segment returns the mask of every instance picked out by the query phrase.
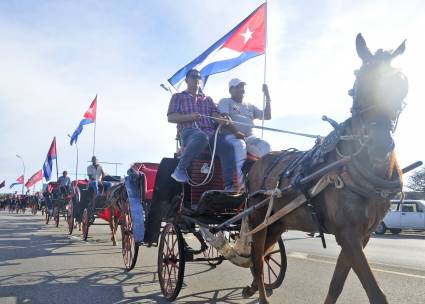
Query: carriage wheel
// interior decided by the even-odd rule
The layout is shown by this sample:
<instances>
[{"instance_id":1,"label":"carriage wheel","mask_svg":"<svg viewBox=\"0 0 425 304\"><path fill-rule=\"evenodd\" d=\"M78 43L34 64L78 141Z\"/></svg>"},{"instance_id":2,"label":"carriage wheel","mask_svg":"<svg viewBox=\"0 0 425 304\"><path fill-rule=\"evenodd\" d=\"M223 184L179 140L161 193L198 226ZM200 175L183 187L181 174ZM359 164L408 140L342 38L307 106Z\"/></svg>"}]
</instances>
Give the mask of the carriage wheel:
<instances>
[{"instance_id":1,"label":"carriage wheel","mask_svg":"<svg viewBox=\"0 0 425 304\"><path fill-rule=\"evenodd\" d=\"M158 255L158 276L161 289L164 296L167 300L172 301L177 297L182 287L185 267L185 253L183 236L178 226L172 223L167 223L161 233Z\"/></svg>"},{"instance_id":2,"label":"carriage wheel","mask_svg":"<svg viewBox=\"0 0 425 304\"><path fill-rule=\"evenodd\" d=\"M137 260L139 248L134 239L133 233L132 226L131 216L128 209L122 216L121 230L122 236L122 253L125 267L127 271L132 270L135 266Z\"/></svg>"},{"instance_id":3,"label":"carriage wheel","mask_svg":"<svg viewBox=\"0 0 425 304\"><path fill-rule=\"evenodd\" d=\"M284 279L286 273L287 265L287 260L285 246L281 237L272 250L270 250L264 258L264 265L263 270L265 289L275 289L279 287L282 283Z\"/></svg>"},{"instance_id":4,"label":"carriage wheel","mask_svg":"<svg viewBox=\"0 0 425 304\"><path fill-rule=\"evenodd\" d=\"M82 226L83 240L86 241L88 236L89 224L89 213L87 208L85 208L83 212L82 219Z\"/></svg>"},{"instance_id":5,"label":"carriage wheel","mask_svg":"<svg viewBox=\"0 0 425 304\"><path fill-rule=\"evenodd\" d=\"M208 259L207 262L209 265L213 266L217 266L221 264L223 262L224 258L219 252L217 249L210 245L209 246L207 250L203 252L204 257ZM225 237L228 239L229 239L227 236Z\"/></svg>"},{"instance_id":6,"label":"carriage wheel","mask_svg":"<svg viewBox=\"0 0 425 304\"><path fill-rule=\"evenodd\" d=\"M59 207L55 207L53 211L53 219L54 217L56 227L58 227L59 223Z\"/></svg>"},{"instance_id":7,"label":"carriage wheel","mask_svg":"<svg viewBox=\"0 0 425 304\"><path fill-rule=\"evenodd\" d=\"M67 219L69 234L71 235L73 231L74 225L74 216L73 207L73 203L71 200L68 205L67 214Z\"/></svg>"},{"instance_id":8,"label":"carriage wheel","mask_svg":"<svg viewBox=\"0 0 425 304\"><path fill-rule=\"evenodd\" d=\"M218 251L217 249L212 246L209 246L207 250L203 252L205 258L207 258L210 260L207 260L208 264L212 266L216 266L221 264L222 263L224 259Z\"/></svg>"}]
</instances>

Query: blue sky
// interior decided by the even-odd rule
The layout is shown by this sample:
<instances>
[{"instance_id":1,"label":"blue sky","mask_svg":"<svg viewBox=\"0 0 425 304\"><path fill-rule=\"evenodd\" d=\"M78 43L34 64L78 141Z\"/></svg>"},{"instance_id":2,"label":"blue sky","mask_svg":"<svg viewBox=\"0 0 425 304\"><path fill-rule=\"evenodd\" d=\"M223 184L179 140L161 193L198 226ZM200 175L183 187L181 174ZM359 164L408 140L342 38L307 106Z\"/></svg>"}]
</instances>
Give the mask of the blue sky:
<instances>
[{"instance_id":1,"label":"blue sky","mask_svg":"<svg viewBox=\"0 0 425 304\"><path fill-rule=\"evenodd\" d=\"M59 170L75 171L75 147L69 145L67 134L72 134L95 95L98 94L96 154L101 161L122 162L117 174L123 174L133 161L159 162L162 156L171 156L174 151L175 125L167 123L166 112L170 95L158 86L230 30L263 2L254 0L180 1L4 1L0 2L0 129L0 180L5 179L8 185L21 174L22 166L15 154L22 155L25 161L27 178L41 168L53 136L57 137ZM380 1L287 1L269 0L268 26L267 79L272 97L273 118L266 126L302 132L325 135L331 129L319 119L324 114L341 121L348 117L351 100L347 94L354 80L353 71L361 65L354 48L355 34L362 32L371 50L395 48L407 37L407 51L395 64L401 67L409 79L410 91L407 99L408 105L402 116L395 136L399 159L402 166L424 157L424 128L421 124L424 113L423 78L425 45L422 31L425 27L425 2L396 0ZM231 71L210 78L205 90L216 101L228 95L227 82L235 76L247 81L246 100L261 106L261 86L263 79L264 57L260 56ZM265 137L276 150L292 147L306 149L312 146L313 140L266 132ZM92 151L93 125L88 125L79 137L80 160L79 173L84 172ZM115 174L115 167L105 165L106 171Z\"/></svg>"}]
</instances>

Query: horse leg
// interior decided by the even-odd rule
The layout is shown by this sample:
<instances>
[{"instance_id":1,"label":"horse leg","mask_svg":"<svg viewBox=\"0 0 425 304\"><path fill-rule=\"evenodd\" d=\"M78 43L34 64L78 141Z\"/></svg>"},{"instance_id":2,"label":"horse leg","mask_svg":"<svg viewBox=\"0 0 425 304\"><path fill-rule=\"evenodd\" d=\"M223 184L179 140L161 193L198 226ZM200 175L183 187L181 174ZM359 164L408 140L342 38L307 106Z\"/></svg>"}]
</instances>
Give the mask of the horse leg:
<instances>
[{"instance_id":1,"label":"horse leg","mask_svg":"<svg viewBox=\"0 0 425 304\"><path fill-rule=\"evenodd\" d=\"M253 235L252 254L253 264L254 280L256 280L256 284L259 292L259 304L265 304L269 303L267 299L264 283L263 271L264 259L264 253L267 234L267 229L264 229Z\"/></svg>"},{"instance_id":2,"label":"horse leg","mask_svg":"<svg viewBox=\"0 0 425 304\"><path fill-rule=\"evenodd\" d=\"M113 242L113 246L116 246L115 231L116 233L115 221L114 210L113 208L109 208L109 212L110 216L109 217L109 221L111 232L111 241Z\"/></svg>"},{"instance_id":3,"label":"horse leg","mask_svg":"<svg viewBox=\"0 0 425 304\"><path fill-rule=\"evenodd\" d=\"M330 285L327 296L324 303L327 304L331 304L336 303L337 300L342 291L345 282L349 272L351 268L351 263L348 258L344 253L345 252L341 250L340 254L339 254L334 272Z\"/></svg>"},{"instance_id":4,"label":"horse leg","mask_svg":"<svg viewBox=\"0 0 425 304\"><path fill-rule=\"evenodd\" d=\"M384 294L380 288L372 272L363 250L369 239L369 235L361 241L361 237L357 238L347 234L341 241L341 245L343 254L351 261L351 266L355 272L359 279L368 296L370 303L377 304L389 304Z\"/></svg>"}]
</instances>

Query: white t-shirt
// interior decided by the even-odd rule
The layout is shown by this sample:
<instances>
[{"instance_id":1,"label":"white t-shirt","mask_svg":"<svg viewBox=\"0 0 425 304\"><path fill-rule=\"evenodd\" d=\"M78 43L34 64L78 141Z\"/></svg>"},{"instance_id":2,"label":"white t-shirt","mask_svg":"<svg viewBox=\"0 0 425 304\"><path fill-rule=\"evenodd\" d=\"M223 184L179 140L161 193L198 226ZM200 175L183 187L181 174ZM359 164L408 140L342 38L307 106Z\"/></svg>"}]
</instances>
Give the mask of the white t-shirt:
<instances>
[{"instance_id":1,"label":"white t-shirt","mask_svg":"<svg viewBox=\"0 0 425 304\"><path fill-rule=\"evenodd\" d=\"M103 169L102 169L101 165L98 164L96 167L93 165L88 166L87 170L87 174L89 177L90 178L94 177L96 181L100 181L101 179Z\"/></svg>"},{"instance_id":2,"label":"white t-shirt","mask_svg":"<svg viewBox=\"0 0 425 304\"><path fill-rule=\"evenodd\" d=\"M255 106L249 103L241 102L243 103L237 102L230 98L225 98L220 100L218 104L218 108L219 112L224 114L228 114L232 120L232 121L239 122L250 125L254 125L253 119L261 119L263 115L263 112ZM241 132L248 136L252 136L252 127L243 125L235 124L236 129Z\"/></svg>"}]
</instances>

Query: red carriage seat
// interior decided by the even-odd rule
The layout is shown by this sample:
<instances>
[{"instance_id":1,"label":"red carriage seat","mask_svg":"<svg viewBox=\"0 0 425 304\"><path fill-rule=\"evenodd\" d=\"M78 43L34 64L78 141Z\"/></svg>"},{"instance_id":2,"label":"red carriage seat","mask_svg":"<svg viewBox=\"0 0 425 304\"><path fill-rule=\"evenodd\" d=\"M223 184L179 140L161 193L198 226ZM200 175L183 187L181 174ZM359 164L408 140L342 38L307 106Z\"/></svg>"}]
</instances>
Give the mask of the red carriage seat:
<instances>
[{"instance_id":1,"label":"red carriage seat","mask_svg":"<svg viewBox=\"0 0 425 304\"><path fill-rule=\"evenodd\" d=\"M145 176L144 190L145 196L143 199L148 200L148 201L153 199L152 198L155 182L156 176L158 170L159 164L155 163L134 163L132 167L134 169L139 172L143 173Z\"/></svg>"}]
</instances>

